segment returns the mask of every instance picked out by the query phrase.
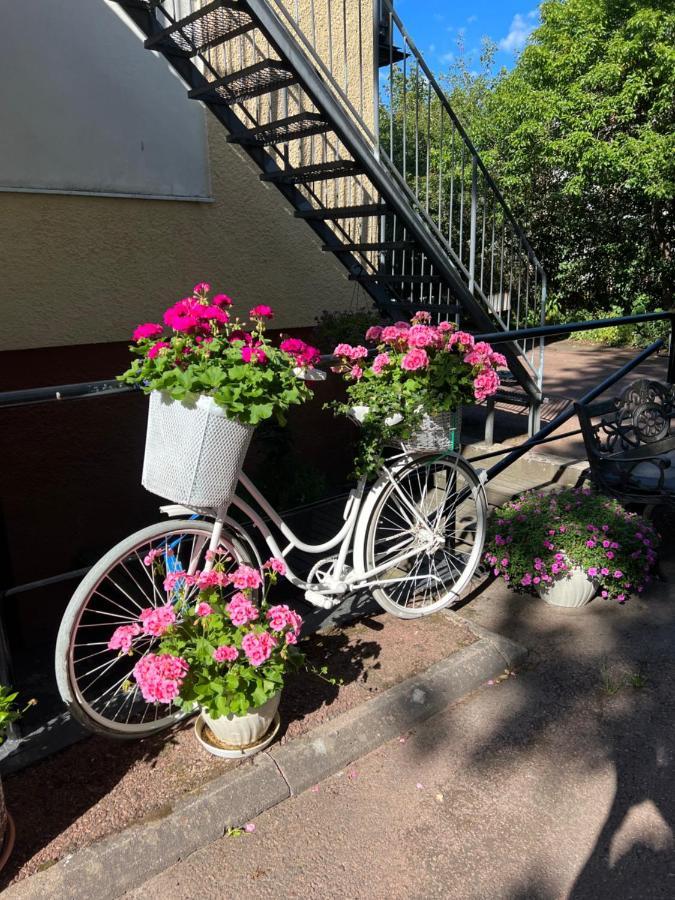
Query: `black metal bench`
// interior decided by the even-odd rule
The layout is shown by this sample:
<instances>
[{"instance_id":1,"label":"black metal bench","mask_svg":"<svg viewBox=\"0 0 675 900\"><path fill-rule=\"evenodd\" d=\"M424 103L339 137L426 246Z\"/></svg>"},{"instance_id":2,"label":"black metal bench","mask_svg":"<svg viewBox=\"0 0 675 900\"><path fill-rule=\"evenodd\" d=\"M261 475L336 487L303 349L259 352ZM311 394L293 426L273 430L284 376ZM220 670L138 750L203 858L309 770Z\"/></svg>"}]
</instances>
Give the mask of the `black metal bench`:
<instances>
[{"instance_id":1,"label":"black metal bench","mask_svg":"<svg viewBox=\"0 0 675 900\"><path fill-rule=\"evenodd\" d=\"M618 499L623 503L643 506L648 514L659 505L675 506L675 433L671 427L671 421L675 411L675 393L673 387L656 381L642 379L631 384L620 397L587 405L575 403L575 408L581 427L589 465L590 480L598 489Z\"/></svg>"}]
</instances>

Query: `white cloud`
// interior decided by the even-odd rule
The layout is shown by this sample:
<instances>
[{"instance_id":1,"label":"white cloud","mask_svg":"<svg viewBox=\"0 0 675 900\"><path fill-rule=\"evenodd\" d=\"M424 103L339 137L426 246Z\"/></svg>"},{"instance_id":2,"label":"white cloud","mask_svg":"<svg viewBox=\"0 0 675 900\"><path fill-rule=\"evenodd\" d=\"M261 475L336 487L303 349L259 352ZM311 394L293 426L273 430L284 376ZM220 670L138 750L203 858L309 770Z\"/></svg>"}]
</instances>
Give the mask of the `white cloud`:
<instances>
[{"instance_id":1,"label":"white cloud","mask_svg":"<svg viewBox=\"0 0 675 900\"><path fill-rule=\"evenodd\" d=\"M476 22L478 20L478 16L476 15L472 15L467 18L467 24L471 24Z\"/></svg>"},{"instance_id":2,"label":"white cloud","mask_svg":"<svg viewBox=\"0 0 675 900\"><path fill-rule=\"evenodd\" d=\"M440 57L440 62L447 65L452 64L455 60L455 54L452 52L447 52Z\"/></svg>"},{"instance_id":3,"label":"white cloud","mask_svg":"<svg viewBox=\"0 0 675 900\"><path fill-rule=\"evenodd\" d=\"M523 49L530 35L535 28L538 11L535 9L524 15L517 13L513 18L508 34L498 42L499 49L510 53L514 53Z\"/></svg>"}]
</instances>

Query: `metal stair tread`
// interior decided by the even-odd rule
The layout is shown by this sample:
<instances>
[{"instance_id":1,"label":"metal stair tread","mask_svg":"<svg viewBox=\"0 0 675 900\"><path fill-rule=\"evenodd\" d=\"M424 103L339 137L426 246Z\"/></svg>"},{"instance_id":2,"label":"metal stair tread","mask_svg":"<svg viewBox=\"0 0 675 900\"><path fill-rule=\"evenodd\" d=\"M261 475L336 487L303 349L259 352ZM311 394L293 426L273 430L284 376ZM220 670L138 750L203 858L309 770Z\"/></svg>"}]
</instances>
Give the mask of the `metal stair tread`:
<instances>
[{"instance_id":1,"label":"metal stair tread","mask_svg":"<svg viewBox=\"0 0 675 900\"><path fill-rule=\"evenodd\" d=\"M309 210L298 210L294 214L297 218L326 220L331 219L351 218L386 215L390 211L386 204L371 203L358 206L352 206L325 208L317 208Z\"/></svg>"},{"instance_id":2,"label":"metal stair tread","mask_svg":"<svg viewBox=\"0 0 675 900\"><path fill-rule=\"evenodd\" d=\"M261 180L274 183L287 184L310 183L314 181L319 181L356 175L361 174L363 170L353 160L335 160L327 162L303 166L277 172L263 173L259 176Z\"/></svg>"},{"instance_id":3,"label":"metal stair tread","mask_svg":"<svg viewBox=\"0 0 675 900\"><path fill-rule=\"evenodd\" d=\"M215 0L200 9L179 20L172 25L147 38L144 43L146 49L156 49L168 54L175 53L180 55L191 56L209 47L241 35L255 28L256 24L249 13L232 0Z\"/></svg>"},{"instance_id":4,"label":"metal stair tread","mask_svg":"<svg viewBox=\"0 0 675 900\"><path fill-rule=\"evenodd\" d=\"M385 283L435 284L439 284L443 281L439 275L403 274L377 272L377 273L349 274L349 280L360 281L364 279L373 279Z\"/></svg>"},{"instance_id":5,"label":"metal stair tread","mask_svg":"<svg viewBox=\"0 0 675 900\"><path fill-rule=\"evenodd\" d=\"M331 129L331 127L321 114L312 112L302 112L286 118L273 121L249 130L240 135L231 135L227 137L228 142L256 146L263 146L267 144L280 143L322 133Z\"/></svg>"},{"instance_id":6,"label":"metal stair tread","mask_svg":"<svg viewBox=\"0 0 675 900\"><path fill-rule=\"evenodd\" d=\"M381 242L372 242L344 244L339 246L323 245L321 249L325 252L385 252L395 250L413 249L418 245L413 241L385 241Z\"/></svg>"},{"instance_id":7,"label":"metal stair tread","mask_svg":"<svg viewBox=\"0 0 675 900\"><path fill-rule=\"evenodd\" d=\"M229 104L256 97L296 83L297 78L289 64L279 60L266 59L217 79L202 87L191 90L188 95L191 99Z\"/></svg>"}]
</instances>

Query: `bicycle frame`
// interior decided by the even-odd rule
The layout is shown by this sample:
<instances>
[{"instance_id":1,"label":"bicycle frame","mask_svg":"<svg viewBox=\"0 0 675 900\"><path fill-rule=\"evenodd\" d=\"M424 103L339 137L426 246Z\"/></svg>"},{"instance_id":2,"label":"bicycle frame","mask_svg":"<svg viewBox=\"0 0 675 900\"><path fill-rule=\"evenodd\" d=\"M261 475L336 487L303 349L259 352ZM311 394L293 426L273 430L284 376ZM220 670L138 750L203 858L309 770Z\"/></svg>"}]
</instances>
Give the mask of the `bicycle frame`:
<instances>
[{"instance_id":1,"label":"bicycle frame","mask_svg":"<svg viewBox=\"0 0 675 900\"><path fill-rule=\"evenodd\" d=\"M273 556L284 559L295 548L317 556L339 546L328 577L323 582L302 580L287 566L286 577L295 587L327 596L343 595L351 590L363 589L386 584L390 579L383 580L376 577L381 573L396 566L419 553L419 548L415 542L407 550L389 558L386 562L366 571L345 571L345 563L352 545L357 524L363 508L366 479L361 477L355 488L351 490L344 507L343 516L344 524L332 538L320 544L310 544L300 539L292 530L250 479L242 472L239 477L239 483L250 495L261 510L288 542L282 549L278 543L274 534L261 514L237 494L232 498L231 505L239 509L259 531ZM396 462L393 469L386 465L382 467L382 472L398 491L400 499L412 520L422 521L418 511L398 487L394 473L412 462L413 457L406 452L395 457ZM211 516L215 521L209 549L215 553L226 521L223 510L211 510ZM427 578L429 574L395 578L397 582ZM213 565L210 553L205 568L209 568Z\"/></svg>"}]
</instances>

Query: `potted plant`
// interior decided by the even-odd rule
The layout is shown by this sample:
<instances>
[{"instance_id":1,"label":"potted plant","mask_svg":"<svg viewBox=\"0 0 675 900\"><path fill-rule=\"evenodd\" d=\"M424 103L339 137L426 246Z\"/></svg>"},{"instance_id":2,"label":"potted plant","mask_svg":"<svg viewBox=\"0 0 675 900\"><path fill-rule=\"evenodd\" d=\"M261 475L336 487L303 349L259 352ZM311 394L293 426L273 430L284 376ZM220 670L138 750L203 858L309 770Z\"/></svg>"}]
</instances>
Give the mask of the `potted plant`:
<instances>
[{"instance_id":1,"label":"potted plant","mask_svg":"<svg viewBox=\"0 0 675 900\"><path fill-rule=\"evenodd\" d=\"M155 651L140 656L133 669L133 676L144 699L149 703L171 703L187 711L199 706L204 721L218 740L232 748L245 748L258 742L268 731L276 713L286 674L302 665L305 656L296 648L303 619L286 605L269 605L268 589L285 570L284 560L272 558L263 565L262 572L244 565L232 569L232 562L223 554L216 554L211 570L189 574L179 569L165 572L165 556L151 554L145 560L146 565L159 568L167 595L167 604L142 610L136 622L118 627L111 636L108 646L111 651L133 655L132 639L142 633L160 640Z\"/></svg>"},{"instance_id":2,"label":"potted plant","mask_svg":"<svg viewBox=\"0 0 675 900\"><path fill-rule=\"evenodd\" d=\"M0 745L6 738L7 730L11 723L17 720L29 706L36 702L31 700L23 710L18 709L16 702L18 694L5 686L0 685ZM2 784L0 780L0 870L4 867L11 854L15 839L15 829L13 820L6 808Z\"/></svg>"},{"instance_id":3,"label":"potted plant","mask_svg":"<svg viewBox=\"0 0 675 900\"><path fill-rule=\"evenodd\" d=\"M307 400L312 394L301 375L320 357L317 350L294 338L274 348L266 333L266 323L273 318L273 310L265 304L252 308L244 321L234 314L232 300L225 294L210 295L211 286L203 281L194 287L193 294L172 305L164 314L162 323L140 324L133 333L134 345L130 348L136 359L119 380L137 385L151 395L142 482L147 489L173 501L196 507L222 507L230 501L255 425L272 417L284 425L288 409Z\"/></svg>"},{"instance_id":4,"label":"potted plant","mask_svg":"<svg viewBox=\"0 0 675 900\"><path fill-rule=\"evenodd\" d=\"M515 591L536 592L552 606L583 607L599 592L602 597L623 602L633 593L642 593L651 579L650 573L656 562L658 535L650 524L635 514L626 511L616 500L584 487L566 488L548 493L528 491L494 511L488 531L485 558L495 576L501 576Z\"/></svg>"},{"instance_id":5,"label":"potted plant","mask_svg":"<svg viewBox=\"0 0 675 900\"><path fill-rule=\"evenodd\" d=\"M432 326L429 312L418 312L407 322L398 322L385 327L371 326L365 334L366 343L377 345L374 353L364 345L338 344L333 351L339 362L333 369L343 375L347 383L347 402L333 405L340 414L351 414L362 424L362 436L356 463L357 474L373 475L382 462L382 446L393 441L403 441L412 449L447 449L450 442L452 450L459 446L459 414L462 405L480 402L495 393L501 383L495 367L507 365L505 358L485 342L476 342L470 334L457 330L453 323L446 320Z\"/></svg>"}]
</instances>

